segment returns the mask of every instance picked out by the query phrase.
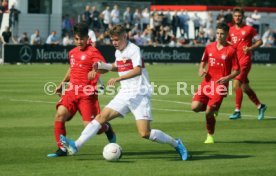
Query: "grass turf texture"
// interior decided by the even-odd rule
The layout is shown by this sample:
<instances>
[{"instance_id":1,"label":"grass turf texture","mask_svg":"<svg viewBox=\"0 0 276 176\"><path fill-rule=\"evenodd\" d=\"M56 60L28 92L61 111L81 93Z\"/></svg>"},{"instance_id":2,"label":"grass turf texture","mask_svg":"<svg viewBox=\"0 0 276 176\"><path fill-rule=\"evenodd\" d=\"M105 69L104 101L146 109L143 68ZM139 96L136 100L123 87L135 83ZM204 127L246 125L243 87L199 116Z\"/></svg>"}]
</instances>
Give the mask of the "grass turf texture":
<instances>
[{"instance_id":1,"label":"grass turf texture","mask_svg":"<svg viewBox=\"0 0 276 176\"><path fill-rule=\"evenodd\" d=\"M147 66L151 80L156 85L167 85L170 90L169 95L153 95L152 100L152 105L154 120L152 128L160 129L173 136L181 138L192 156L188 161L180 161L178 154L169 145L162 145L141 139L137 133L132 115L130 114L123 119L112 120L113 127L117 133L118 143L123 147L123 158L118 162L106 162L102 156L102 150L107 141L105 135L97 136L88 142L76 156L56 158L47 158L46 155L56 150L53 132L53 123L55 112L55 104L59 99L54 95L50 96L45 94L43 88L45 83L52 82L58 84L66 72L68 65L60 64L47 65L36 64L32 65L0 65L0 176L39 175L99 175L103 176L118 175L132 176L151 175L157 176L178 175L251 175L276 175L275 165L276 159L276 95L275 91L276 83L275 73L276 66L253 65L250 76L251 84L261 101L268 105L265 121L257 121L257 110L245 94L242 109L242 120L228 121L228 114L232 114L234 107L234 96L228 96L223 102L217 122L215 137L216 144L203 144L206 135L204 114L190 112L190 104L193 95L177 94L176 87L178 81L187 82L188 86L200 83L200 79L197 75L198 66L191 64L162 64ZM80 116L78 113L77 116L67 124L67 136L74 139L78 137L83 128ZM112 96L102 95L99 100L102 107L109 102ZM103 75L104 83L116 73Z\"/></svg>"}]
</instances>

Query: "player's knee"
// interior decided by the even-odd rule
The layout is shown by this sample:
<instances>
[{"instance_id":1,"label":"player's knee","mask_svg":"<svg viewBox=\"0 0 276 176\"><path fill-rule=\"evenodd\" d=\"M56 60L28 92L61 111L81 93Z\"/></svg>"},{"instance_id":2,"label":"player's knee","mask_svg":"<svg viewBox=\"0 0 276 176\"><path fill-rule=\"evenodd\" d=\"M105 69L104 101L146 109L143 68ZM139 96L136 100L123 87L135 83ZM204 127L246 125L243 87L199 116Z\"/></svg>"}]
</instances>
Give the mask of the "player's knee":
<instances>
[{"instance_id":1,"label":"player's knee","mask_svg":"<svg viewBox=\"0 0 276 176\"><path fill-rule=\"evenodd\" d=\"M57 112L55 116L55 121L63 121L63 122L67 120L64 114L63 114L59 112Z\"/></svg>"},{"instance_id":2,"label":"player's knee","mask_svg":"<svg viewBox=\"0 0 276 176\"><path fill-rule=\"evenodd\" d=\"M192 111L196 112L200 112L200 110L198 106L193 104L191 106Z\"/></svg>"},{"instance_id":3,"label":"player's knee","mask_svg":"<svg viewBox=\"0 0 276 176\"><path fill-rule=\"evenodd\" d=\"M150 135L150 132L144 131L140 131L139 133L141 138L148 139L149 139Z\"/></svg>"}]
</instances>

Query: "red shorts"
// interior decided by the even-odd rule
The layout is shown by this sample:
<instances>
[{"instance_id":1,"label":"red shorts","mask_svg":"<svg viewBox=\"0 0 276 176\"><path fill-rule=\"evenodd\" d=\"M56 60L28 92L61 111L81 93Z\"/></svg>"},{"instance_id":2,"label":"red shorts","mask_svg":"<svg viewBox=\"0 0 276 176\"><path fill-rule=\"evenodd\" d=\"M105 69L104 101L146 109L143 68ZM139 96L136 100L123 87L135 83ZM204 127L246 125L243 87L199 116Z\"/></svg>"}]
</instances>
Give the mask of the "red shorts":
<instances>
[{"instance_id":1,"label":"red shorts","mask_svg":"<svg viewBox=\"0 0 276 176\"><path fill-rule=\"evenodd\" d=\"M204 92L204 85L206 84L201 84L200 88L197 91L192 100L193 101L198 101L202 103L207 107L207 105L212 108L216 110L217 111L218 111L220 107L224 97L225 97L225 95L221 95L217 93L211 94L210 95L208 90L208 93Z\"/></svg>"},{"instance_id":2,"label":"red shorts","mask_svg":"<svg viewBox=\"0 0 276 176\"><path fill-rule=\"evenodd\" d=\"M234 80L238 80L242 83L249 83L248 75L250 71L251 67L251 63L240 63L240 74L234 78L236 79Z\"/></svg>"},{"instance_id":3,"label":"red shorts","mask_svg":"<svg viewBox=\"0 0 276 176\"><path fill-rule=\"evenodd\" d=\"M78 95L73 94L75 93L70 93L66 92L65 95L63 95L58 103L57 102L56 109L61 105L65 106L70 113L71 117L69 119L70 121L77 111L79 111L82 117L83 121L91 121L96 115L100 113L100 108L97 95L84 96Z\"/></svg>"}]
</instances>

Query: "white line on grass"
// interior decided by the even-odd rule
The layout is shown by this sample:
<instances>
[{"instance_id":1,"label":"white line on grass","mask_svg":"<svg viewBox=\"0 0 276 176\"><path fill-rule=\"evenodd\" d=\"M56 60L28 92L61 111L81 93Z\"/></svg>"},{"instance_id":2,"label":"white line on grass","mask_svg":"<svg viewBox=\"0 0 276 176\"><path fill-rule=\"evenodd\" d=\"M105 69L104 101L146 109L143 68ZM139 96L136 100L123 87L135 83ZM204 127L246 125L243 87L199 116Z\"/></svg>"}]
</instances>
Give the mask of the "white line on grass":
<instances>
[{"instance_id":1,"label":"white line on grass","mask_svg":"<svg viewBox=\"0 0 276 176\"><path fill-rule=\"evenodd\" d=\"M12 99L8 99L11 101L17 102L21 102L38 103L42 103L55 104L56 102L43 101L37 100L32 100L24 99L26 100ZM189 110L170 109L166 109L162 108L163 109L157 108L152 108L152 110L162 111L173 112L181 112L194 113L193 111ZM154 101L166 102L180 104L190 105L192 104L187 102L173 101L169 100L165 100L151 99ZM258 116L256 115L252 115L246 114L248 115L243 114L242 116L249 117L254 117L254 118ZM266 120L267 118L270 119L276 119L276 117L270 116L265 116ZM232 114L222 113L219 112L219 116L220 115L228 116Z\"/></svg>"}]
</instances>

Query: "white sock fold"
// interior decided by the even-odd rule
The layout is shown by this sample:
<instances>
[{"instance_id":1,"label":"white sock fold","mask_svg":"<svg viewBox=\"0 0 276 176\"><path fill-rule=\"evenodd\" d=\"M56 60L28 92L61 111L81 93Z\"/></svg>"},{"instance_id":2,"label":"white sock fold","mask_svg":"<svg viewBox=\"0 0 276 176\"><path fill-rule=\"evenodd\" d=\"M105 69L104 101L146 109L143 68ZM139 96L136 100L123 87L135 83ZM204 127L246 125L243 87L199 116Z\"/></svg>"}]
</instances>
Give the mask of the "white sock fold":
<instances>
[{"instance_id":1,"label":"white sock fold","mask_svg":"<svg viewBox=\"0 0 276 176\"><path fill-rule=\"evenodd\" d=\"M149 139L158 143L164 144L168 144L175 148L177 145L177 143L175 139L165 133L160 130L154 129L152 129L150 135Z\"/></svg>"},{"instance_id":2,"label":"white sock fold","mask_svg":"<svg viewBox=\"0 0 276 176\"><path fill-rule=\"evenodd\" d=\"M78 149L82 147L84 144L85 143L91 138L96 135L99 130L100 130L101 126L101 125L98 121L94 120L90 122L85 128L82 132L80 137L75 141L76 146Z\"/></svg>"}]
</instances>

